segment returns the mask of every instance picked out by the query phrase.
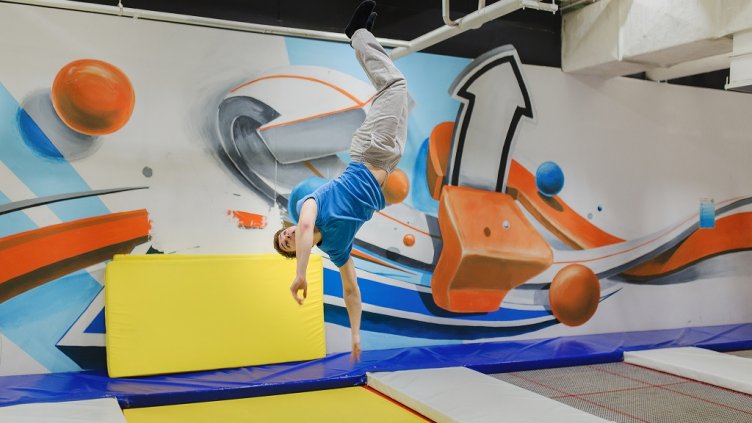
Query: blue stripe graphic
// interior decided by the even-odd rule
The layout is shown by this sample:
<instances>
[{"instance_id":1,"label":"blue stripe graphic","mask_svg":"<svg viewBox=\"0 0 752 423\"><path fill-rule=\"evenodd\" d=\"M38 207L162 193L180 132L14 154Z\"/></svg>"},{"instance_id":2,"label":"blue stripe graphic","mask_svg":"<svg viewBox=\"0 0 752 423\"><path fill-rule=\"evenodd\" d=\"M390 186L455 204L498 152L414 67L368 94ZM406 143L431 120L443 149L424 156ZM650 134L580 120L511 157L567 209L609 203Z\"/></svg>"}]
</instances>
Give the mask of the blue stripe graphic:
<instances>
[{"instance_id":1,"label":"blue stripe graphic","mask_svg":"<svg viewBox=\"0 0 752 423\"><path fill-rule=\"evenodd\" d=\"M33 289L0 304L0 331L30 356L51 372L79 370L78 366L55 346L56 344L81 315L81 310L85 310L102 288L91 276L88 272L80 271Z\"/></svg>"},{"instance_id":2,"label":"blue stripe graphic","mask_svg":"<svg viewBox=\"0 0 752 423\"><path fill-rule=\"evenodd\" d=\"M0 238L17 233L28 231L37 228L34 223L27 215L20 211L0 215ZM10 202L10 199L1 192L0 193L0 204L6 204Z\"/></svg>"},{"instance_id":3,"label":"blue stripe graphic","mask_svg":"<svg viewBox=\"0 0 752 423\"><path fill-rule=\"evenodd\" d=\"M523 320L541 317L551 317L550 312L543 310L523 310L503 308L491 313L482 313L470 314L449 312L436 306L430 293L419 292L377 282L359 277L358 282L362 297L365 302L377 306L402 311L422 314L428 316L490 322ZM324 268L324 294L331 296L342 298L342 290L341 279L338 271Z\"/></svg>"},{"instance_id":4,"label":"blue stripe graphic","mask_svg":"<svg viewBox=\"0 0 752 423\"><path fill-rule=\"evenodd\" d=\"M69 192L75 192L92 190L89 186L69 163L65 161L52 160L36 155L24 142L18 126L18 114L22 112L19 104L1 83L0 86L0 141L0 159L7 168L12 172L37 196L45 196ZM63 221L70 221L109 213L107 207L96 196L72 201L67 201L49 205L50 209ZM0 229L7 233L9 228L5 227Z\"/></svg>"}]
</instances>

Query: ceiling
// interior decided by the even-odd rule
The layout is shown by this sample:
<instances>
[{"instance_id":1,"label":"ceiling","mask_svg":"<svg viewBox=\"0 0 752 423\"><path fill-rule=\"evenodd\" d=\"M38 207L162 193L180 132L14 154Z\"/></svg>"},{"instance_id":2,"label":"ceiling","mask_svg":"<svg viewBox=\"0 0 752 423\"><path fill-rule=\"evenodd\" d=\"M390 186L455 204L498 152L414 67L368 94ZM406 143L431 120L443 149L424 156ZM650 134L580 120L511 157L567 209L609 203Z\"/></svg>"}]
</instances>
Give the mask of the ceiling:
<instances>
[{"instance_id":1,"label":"ceiling","mask_svg":"<svg viewBox=\"0 0 752 423\"><path fill-rule=\"evenodd\" d=\"M123 7L235 21L339 33L343 30L359 0L180 0L122 0ZM424 50L431 53L473 58L495 47L506 44L514 45L523 63L542 66L561 67L561 13L568 13L597 0L555 0L560 9L560 14L527 9L517 11L485 24L481 28L467 31ZM402 40L411 40L444 25L442 18L442 2L438 0L377 0L378 16L374 33L378 37ZM728 69L672 80L668 83L723 89ZM451 19L457 19L478 9L478 0L450 0ZM117 6L117 0L101 1L86 0L81 2ZM645 79L643 73L631 77ZM486 4L492 4L495 0L488 0Z\"/></svg>"}]
</instances>

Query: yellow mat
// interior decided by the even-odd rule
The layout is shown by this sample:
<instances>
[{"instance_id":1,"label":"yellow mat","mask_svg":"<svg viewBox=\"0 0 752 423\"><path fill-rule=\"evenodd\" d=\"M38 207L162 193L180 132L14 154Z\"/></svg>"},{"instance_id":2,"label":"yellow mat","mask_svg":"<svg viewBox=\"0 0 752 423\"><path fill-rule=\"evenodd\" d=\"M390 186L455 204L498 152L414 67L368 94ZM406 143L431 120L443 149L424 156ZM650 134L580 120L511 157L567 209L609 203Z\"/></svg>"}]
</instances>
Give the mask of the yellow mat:
<instances>
[{"instance_id":1,"label":"yellow mat","mask_svg":"<svg viewBox=\"0 0 752 423\"><path fill-rule=\"evenodd\" d=\"M144 408L126 409L124 413L128 423L169 423L220 422L224 423L243 422L293 422L320 423L343 422L375 423L396 422L426 422L423 418L381 396L362 387L347 388L221 401Z\"/></svg>"},{"instance_id":2,"label":"yellow mat","mask_svg":"<svg viewBox=\"0 0 752 423\"><path fill-rule=\"evenodd\" d=\"M275 254L222 256L176 255L117 256L107 266L105 277L106 346L108 370L111 377L135 376L205 370L316 359L325 356L323 310L323 264L320 256L311 255L307 274L308 296L303 306L297 305L288 289L294 278L296 262Z\"/></svg>"}]
</instances>

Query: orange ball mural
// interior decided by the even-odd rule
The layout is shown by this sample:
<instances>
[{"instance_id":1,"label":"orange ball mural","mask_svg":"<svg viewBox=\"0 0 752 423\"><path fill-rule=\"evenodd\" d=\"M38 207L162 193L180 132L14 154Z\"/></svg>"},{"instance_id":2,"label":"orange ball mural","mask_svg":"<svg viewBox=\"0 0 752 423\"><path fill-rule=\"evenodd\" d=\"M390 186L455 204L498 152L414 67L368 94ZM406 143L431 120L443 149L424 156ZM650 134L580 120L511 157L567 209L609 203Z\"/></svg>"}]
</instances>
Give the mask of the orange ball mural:
<instances>
[{"instance_id":1,"label":"orange ball mural","mask_svg":"<svg viewBox=\"0 0 752 423\"><path fill-rule=\"evenodd\" d=\"M130 81L120 69L106 62L92 59L82 59L67 64L59 71L54 80L51 92L52 104L57 114L66 125L75 131L88 135L103 135L112 133L123 127L131 117L135 102L135 94Z\"/></svg>"},{"instance_id":2,"label":"orange ball mural","mask_svg":"<svg viewBox=\"0 0 752 423\"><path fill-rule=\"evenodd\" d=\"M409 180L405 172L399 169L395 169L388 177L384 184L383 190L385 198L387 204L396 204L402 202L407 197L409 190Z\"/></svg>"},{"instance_id":3,"label":"orange ball mural","mask_svg":"<svg viewBox=\"0 0 752 423\"><path fill-rule=\"evenodd\" d=\"M403 236L403 244L406 246L410 247L414 245L415 243L415 236L411 234L407 234Z\"/></svg>"},{"instance_id":4,"label":"orange ball mural","mask_svg":"<svg viewBox=\"0 0 752 423\"><path fill-rule=\"evenodd\" d=\"M590 268L579 264L571 264L561 269L554 277L549 290L549 302L554 316L562 323L569 326L578 326L584 324L593 316L597 309L600 295L600 284L597 277Z\"/></svg>"}]
</instances>

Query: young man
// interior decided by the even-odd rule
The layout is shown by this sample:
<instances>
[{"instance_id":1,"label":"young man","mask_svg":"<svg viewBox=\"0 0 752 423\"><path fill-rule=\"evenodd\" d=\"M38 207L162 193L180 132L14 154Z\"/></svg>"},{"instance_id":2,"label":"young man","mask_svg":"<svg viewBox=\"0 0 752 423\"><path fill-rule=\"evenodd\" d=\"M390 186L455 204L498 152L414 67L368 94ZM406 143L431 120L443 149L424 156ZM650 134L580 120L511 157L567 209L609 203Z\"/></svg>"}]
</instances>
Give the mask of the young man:
<instances>
[{"instance_id":1,"label":"young man","mask_svg":"<svg viewBox=\"0 0 752 423\"><path fill-rule=\"evenodd\" d=\"M297 207L299 214L298 224L279 231L275 234L274 243L275 249L281 254L288 257L297 257L297 275L290 288L293 298L301 305L307 294L306 270L313 245L317 245L340 270L343 287L343 295L351 326L352 360L359 360L361 351L360 339L361 301L354 265L350 254L354 237L361 226L372 217L373 213L385 207L385 200L381 188L390 172L395 168L401 157L405 143L408 106L408 97L405 79L370 32L376 16L374 1L366 0L359 5L345 31L350 39L357 58L377 91L365 120L361 127L354 133L350 150L351 162L341 175L289 207ZM302 299L298 294L302 289Z\"/></svg>"}]
</instances>

